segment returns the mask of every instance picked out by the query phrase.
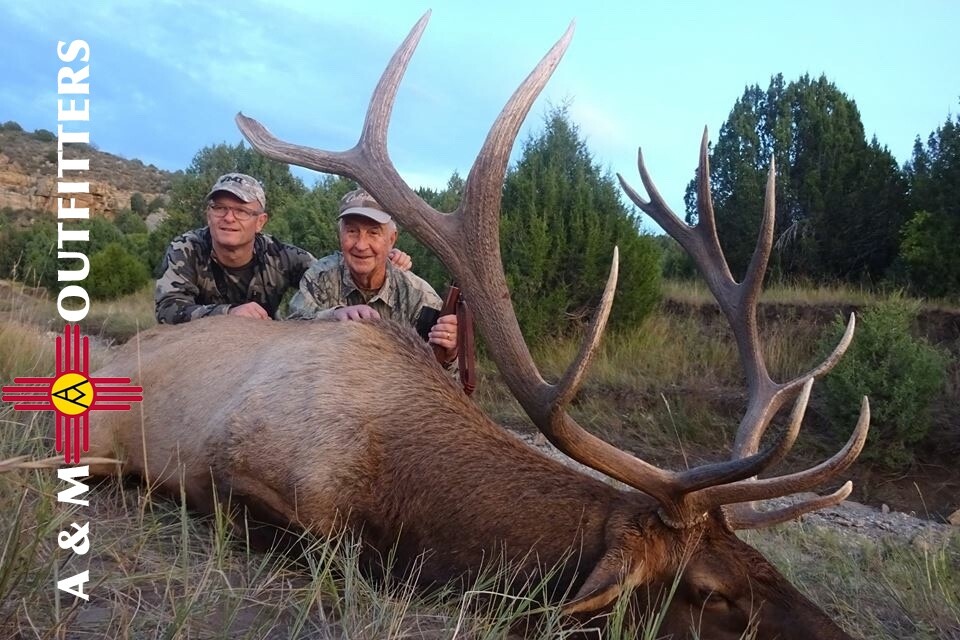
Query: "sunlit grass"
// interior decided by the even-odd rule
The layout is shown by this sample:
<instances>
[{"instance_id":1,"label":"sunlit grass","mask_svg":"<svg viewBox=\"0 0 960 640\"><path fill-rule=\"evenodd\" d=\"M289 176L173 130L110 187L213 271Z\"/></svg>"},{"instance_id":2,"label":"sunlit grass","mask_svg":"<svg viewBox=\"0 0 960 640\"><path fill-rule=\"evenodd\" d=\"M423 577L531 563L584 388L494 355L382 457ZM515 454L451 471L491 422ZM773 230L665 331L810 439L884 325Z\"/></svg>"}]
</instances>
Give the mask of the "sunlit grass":
<instances>
[{"instance_id":1,"label":"sunlit grass","mask_svg":"<svg viewBox=\"0 0 960 640\"><path fill-rule=\"evenodd\" d=\"M800 282L793 283L769 282L760 296L761 303L809 306L863 306L872 305L887 299L892 294L902 295L899 290L879 291L875 288L861 287L844 283L812 285L808 283ZM664 282L664 298L686 304L715 304L713 297L702 280L670 280ZM929 309L959 309L955 301L935 299L923 299L923 307Z\"/></svg>"},{"instance_id":2,"label":"sunlit grass","mask_svg":"<svg viewBox=\"0 0 960 640\"><path fill-rule=\"evenodd\" d=\"M117 342L124 342L141 330L146 329L156 324L154 312L153 283L138 291L111 301L92 301L90 314L80 323L82 329L86 334L98 336L105 340Z\"/></svg>"}]
</instances>

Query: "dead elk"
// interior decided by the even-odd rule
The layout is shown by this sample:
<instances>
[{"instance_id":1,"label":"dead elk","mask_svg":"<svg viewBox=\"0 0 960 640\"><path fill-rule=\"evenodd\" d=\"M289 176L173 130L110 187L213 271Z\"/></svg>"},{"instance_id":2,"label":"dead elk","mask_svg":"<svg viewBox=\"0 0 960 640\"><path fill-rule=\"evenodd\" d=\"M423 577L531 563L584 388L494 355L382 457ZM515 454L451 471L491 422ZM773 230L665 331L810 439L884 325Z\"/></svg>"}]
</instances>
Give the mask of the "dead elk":
<instances>
[{"instance_id":1,"label":"dead elk","mask_svg":"<svg viewBox=\"0 0 960 640\"><path fill-rule=\"evenodd\" d=\"M852 489L849 482L831 494L772 511L755 511L754 502L810 490L836 477L855 460L865 440L870 416L865 399L852 437L841 451L817 467L783 476L756 478L786 455L798 433L813 380L833 367L852 337L853 321L834 353L815 369L782 384L767 374L757 327L757 301L772 244L775 170L770 168L761 233L745 280L735 282L718 243L711 203L705 133L699 161L699 224L690 228L672 213L657 192L640 157L639 168L649 202L623 182L627 194L690 252L731 324L747 379L748 401L730 460L677 472L658 468L589 434L566 413L601 336L612 303L617 273L616 254L603 298L579 356L556 385L543 380L521 336L503 273L498 242L501 189L511 147L523 120L569 44L571 27L513 94L493 126L469 174L462 203L449 215L432 209L403 182L386 153L387 129L397 88L430 14L420 20L391 60L375 89L358 144L343 152L329 152L280 142L257 122L238 114L238 124L253 147L271 158L354 179L370 191L412 233L439 255L473 301L479 327L507 384L535 425L567 456L627 485L625 490L580 473L528 447L493 423L450 381L411 331L386 323L268 323L225 317L147 331L98 376L129 376L144 387L143 413L98 414L91 433L91 455L122 457L125 468L209 508L214 490L240 500L261 517L327 535L344 524L362 535L368 547L385 554L394 547L399 570L421 558L420 580L438 583L476 574L488 559L505 553L519 575L536 576L542 567L562 562L549 589L570 615L588 616L606 611L627 590L639 615L679 580L658 632L667 637L737 638L750 629L756 638L848 638L827 615L792 586L760 553L737 538L736 529L763 527L842 500ZM788 426L762 451L759 443L773 416L793 399Z\"/></svg>"}]
</instances>

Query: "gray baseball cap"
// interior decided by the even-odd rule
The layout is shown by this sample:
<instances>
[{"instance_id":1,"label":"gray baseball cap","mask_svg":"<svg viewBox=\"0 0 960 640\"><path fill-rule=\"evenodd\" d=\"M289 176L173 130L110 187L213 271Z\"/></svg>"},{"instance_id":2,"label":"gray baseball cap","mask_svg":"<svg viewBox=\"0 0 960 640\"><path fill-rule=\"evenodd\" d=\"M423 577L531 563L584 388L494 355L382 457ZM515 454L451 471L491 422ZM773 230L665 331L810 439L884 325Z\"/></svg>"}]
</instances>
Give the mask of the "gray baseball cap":
<instances>
[{"instance_id":1,"label":"gray baseball cap","mask_svg":"<svg viewBox=\"0 0 960 640\"><path fill-rule=\"evenodd\" d=\"M351 215L357 215L365 217L374 221L380 224L385 224L391 222L391 217L372 196L363 189L357 189L346 194L341 198L339 207L340 211L338 219Z\"/></svg>"},{"instance_id":2,"label":"gray baseball cap","mask_svg":"<svg viewBox=\"0 0 960 640\"><path fill-rule=\"evenodd\" d=\"M240 173L230 173L222 175L218 178L208 193L206 197L208 199L217 192L223 191L232 194L247 203L257 201L262 209L266 210L265 198L265 194L262 186L259 181L248 175Z\"/></svg>"}]
</instances>

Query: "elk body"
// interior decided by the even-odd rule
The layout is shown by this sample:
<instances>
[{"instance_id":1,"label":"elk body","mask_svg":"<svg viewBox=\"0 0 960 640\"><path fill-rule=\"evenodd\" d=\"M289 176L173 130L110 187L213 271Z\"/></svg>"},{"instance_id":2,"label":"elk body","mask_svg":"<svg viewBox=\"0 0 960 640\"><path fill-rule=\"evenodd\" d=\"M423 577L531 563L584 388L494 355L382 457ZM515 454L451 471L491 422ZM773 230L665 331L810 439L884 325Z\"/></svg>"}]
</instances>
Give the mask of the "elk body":
<instances>
[{"instance_id":1,"label":"elk body","mask_svg":"<svg viewBox=\"0 0 960 640\"><path fill-rule=\"evenodd\" d=\"M96 376L130 377L145 388L142 412L95 414L91 427L91 455L120 457L125 469L186 497L195 508L211 510L214 498L243 503L257 519L328 535L346 527L358 533L373 554L392 555L400 572L417 565L419 580L430 584L470 578L501 557L514 565L517 590L555 566L546 595L571 615L588 616L608 610L619 595L631 590L631 605L640 616L680 579L659 631L663 637L739 638L749 629L759 638L845 638L849 637L755 550L736 538L735 529L765 526L841 500L850 492L849 482L832 494L773 511L754 511L753 502L811 489L835 477L854 461L865 441L869 421L866 400L848 445L818 467L784 476L755 479L786 455L798 432L813 379L831 369L851 339L853 322L835 352L813 371L780 384L767 375L757 330L756 304L772 241L774 170L770 175L760 240L744 282L734 282L717 242L707 178L706 135L701 146L698 226L689 228L668 209L639 161L649 203L624 183L628 195L692 254L731 324L747 379L748 401L730 460L676 472L657 468L590 435L565 413L598 343L612 302L617 272L616 256L603 298L580 355L556 385L545 383L530 357L511 306L499 255L498 222L501 188L510 150L524 117L565 50L573 31L568 31L518 89L494 125L467 180L463 202L451 215L434 211L403 183L386 152L386 132L397 86L427 21L424 15L392 59L374 93L359 143L347 152L326 152L279 142L255 121L238 115L239 126L253 146L269 157L353 178L445 262L474 305L478 325L508 386L537 427L566 455L627 485L623 489L579 472L527 446L491 421L455 386L412 330L386 322L266 322L232 317L213 318L144 332ZM796 399L787 425L773 443L759 452L762 435L779 408Z\"/></svg>"}]
</instances>

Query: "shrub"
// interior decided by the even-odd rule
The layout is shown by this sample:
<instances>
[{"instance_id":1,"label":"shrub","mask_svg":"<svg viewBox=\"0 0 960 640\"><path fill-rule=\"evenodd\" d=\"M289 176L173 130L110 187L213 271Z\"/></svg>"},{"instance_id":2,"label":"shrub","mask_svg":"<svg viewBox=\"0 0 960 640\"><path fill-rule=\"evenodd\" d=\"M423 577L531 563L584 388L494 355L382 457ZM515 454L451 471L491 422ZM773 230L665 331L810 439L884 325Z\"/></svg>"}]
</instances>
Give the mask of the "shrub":
<instances>
[{"instance_id":1,"label":"shrub","mask_svg":"<svg viewBox=\"0 0 960 640\"><path fill-rule=\"evenodd\" d=\"M0 128L5 131L17 131L19 132L23 131L22 126L18 123L14 121L5 121Z\"/></svg>"},{"instance_id":2,"label":"shrub","mask_svg":"<svg viewBox=\"0 0 960 640\"><path fill-rule=\"evenodd\" d=\"M147 267L134 256L128 252L119 243L111 243L90 258L90 276L86 284L87 291L92 298L99 299L110 299L135 292L145 284L149 278Z\"/></svg>"},{"instance_id":3,"label":"shrub","mask_svg":"<svg viewBox=\"0 0 960 640\"><path fill-rule=\"evenodd\" d=\"M846 439L856 419L862 396L869 396L872 416L869 437L861 458L889 468L903 467L913 461L912 447L925 437L930 427L930 403L945 382L946 355L923 340L912 337L910 330L918 311L918 304L896 297L865 312L857 325L857 332L850 348L835 368L823 381L831 430ZM826 354L837 342L844 329L845 319L839 316L821 345L822 354Z\"/></svg>"},{"instance_id":4,"label":"shrub","mask_svg":"<svg viewBox=\"0 0 960 640\"><path fill-rule=\"evenodd\" d=\"M130 209L135 213L144 218L148 213L148 205L144 196L140 192L136 192L131 195L130 202Z\"/></svg>"},{"instance_id":5,"label":"shrub","mask_svg":"<svg viewBox=\"0 0 960 640\"><path fill-rule=\"evenodd\" d=\"M33 134L34 138L42 142L51 142L56 140L56 135L52 132L48 130L44 129L36 129Z\"/></svg>"},{"instance_id":6,"label":"shrub","mask_svg":"<svg viewBox=\"0 0 960 640\"><path fill-rule=\"evenodd\" d=\"M114 225L125 237L131 234L144 233L148 232L146 224L143 220L136 212L129 209L124 209L118 213L114 221Z\"/></svg>"},{"instance_id":7,"label":"shrub","mask_svg":"<svg viewBox=\"0 0 960 640\"><path fill-rule=\"evenodd\" d=\"M165 206L165 198L161 195L157 195L159 196L154 197L147 206L147 212L152 213Z\"/></svg>"}]
</instances>

